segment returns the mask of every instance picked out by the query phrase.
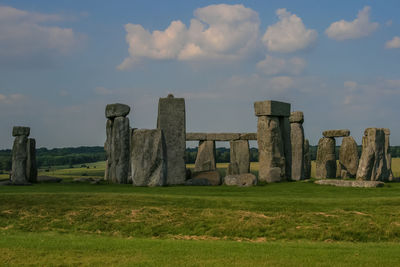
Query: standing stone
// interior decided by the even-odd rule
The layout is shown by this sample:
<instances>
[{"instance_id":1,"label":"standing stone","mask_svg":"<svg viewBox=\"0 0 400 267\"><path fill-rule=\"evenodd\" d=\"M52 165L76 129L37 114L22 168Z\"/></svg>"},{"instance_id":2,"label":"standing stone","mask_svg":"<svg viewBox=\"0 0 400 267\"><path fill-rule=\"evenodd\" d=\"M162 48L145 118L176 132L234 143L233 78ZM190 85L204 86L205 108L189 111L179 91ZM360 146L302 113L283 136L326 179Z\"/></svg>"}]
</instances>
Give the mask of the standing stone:
<instances>
[{"instance_id":1,"label":"standing stone","mask_svg":"<svg viewBox=\"0 0 400 267\"><path fill-rule=\"evenodd\" d=\"M328 138L324 137L319 140L317 153L316 164L316 178L336 178L336 166L335 143L335 138Z\"/></svg>"},{"instance_id":2,"label":"standing stone","mask_svg":"<svg viewBox=\"0 0 400 267\"><path fill-rule=\"evenodd\" d=\"M362 152L356 176L358 180L385 181L389 180L390 176L391 170L388 170L388 166L386 161L385 148L385 133L384 129L380 128L367 128L364 133L362 144Z\"/></svg>"},{"instance_id":3,"label":"standing stone","mask_svg":"<svg viewBox=\"0 0 400 267\"><path fill-rule=\"evenodd\" d=\"M290 132L291 136L291 150L292 154L291 161L291 179L297 181L304 179L304 132L302 124L304 120L303 112L297 111L292 113L291 117L289 119L291 128Z\"/></svg>"},{"instance_id":4,"label":"standing stone","mask_svg":"<svg viewBox=\"0 0 400 267\"><path fill-rule=\"evenodd\" d=\"M281 181L286 180L285 171L285 161L283 143L282 137L281 130L279 126L279 118L270 116L260 116L258 119L258 134L257 138L259 151L259 180L267 182L277 182Z\"/></svg>"},{"instance_id":5,"label":"standing stone","mask_svg":"<svg viewBox=\"0 0 400 267\"><path fill-rule=\"evenodd\" d=\"M129 119L125 117L130 112L130 107L126 105L117 103L118 104L113 104L107 105L105 114L108 119L106 125L106 130L107 138L104 146L106 151L107 159L106 164L105 179L113 183L118 183L123 184L128 183L130 168L130 132Z\"/></svg>"},{"instance_id":6,"label":"standing stone","mask_svg":"<svg viewBox=\"0 0 400 267\"><path fill-rule=\"evenodd\" d=\"M12 150L12 167L11 182L14 184L25 184L29 181L27 181L27 176L26 172L27 168L27 140L28 140L27 136L22 135L20 136L16 136L14 142Z\"/></svg>"},{"instance_id":7,"label":"standing stone","mask_svg":"<svg viewBox=\"0 0 400 267\"><path fill-rule=\"evenodd\" d=\"M27 141L27 168L26 173L28 182L32 183L36 183L37 181L37 174L36 155L36 144L35 139L31 138L30 137Z\"/></svg>"},{"instance_id":8,"label":"standing stone","mask_svg":"<svg viewBox=\"0 0 400 267\"><path fill-rule=\"evenodd\" d=\"M291 166L291 155L290 132L290 124L288 118L290 115L290 104L277 101L260 101L254 103L255 114L258 118L257 138L259 151L259 181L274 182L287 180L290 176Z\"/></svg>"},{"instance_id":9,"label":"standing stone","mask_svg":"<svg viewBox=\"0 0 400 267\"><path fill-rule=\"evenodd\" d=\"M148 129L136 129L132 131L131 148L131 161L132 181L134 186L161 186L165 185L166 175L167 177L166 153L164 137L160 129L146 130Z\"/></svg>"},{"instance_id":10,"label":"standing stone","mask_svg":"<svg viewBox=\"0 0 400 267\"><path fill-rule=\"evenodd\" d=\"M304 144L304 159L303 164L304 162L304 178L307 179L311 178L311 157L309 147L310 147L308 139L305 139Z\"/></svg>"},{"instance_id":11,"label":"standing stone","mask_svg":"<svg viewBox=\"0 0 400 267\"><path fill-rule=\"evenodd\" d=\"M339 167L340 173L339 173L341 178L355 178L357 172L359 161L358 154L357 145L353 137L349 136L343 138L341 146L339 150Z\"/></svg>"},{"instance_id":12,"label":"standing stone","mask_svg":"<svg viewBox=\"0 0 400 267\"><path fill-rule=\"evenodd\" d=\"M166 183L170 185L184 184L186 175L186 169L184 157L185 157L186 142L186 138L185 136L186 132L185 109L185 100L182 98L176 98L172 95L170 95L166 98L159 98L157 128L162 130L166 141L167 159L167 178Z\"/></svg>"},{"instance_id":13,"label":"standing stone","mask_svg":"<svg viewBox=\"0 0 400 267\"><path fill-rule=\"evenodd\" d=\"M216 170L216 156L215 145L215 141L200 141L199 143L198 150L195 162L195 166L194 171L197 172L208 171L212 171Z\"/></svg>"},{"instance_id":14,"label":"standing stone","mask_svg":"<svg viewBox=\"0 0 400 267\"><path fill-rule=\"evenodd\" d=\"M387 164L387 168L390 173L389 174L389 181L392 181L394 176L391 168L391 164L392 158L390 152L390 129L386 128L384 128L385 138L385 155Z\"/></svg>"},{"instance_id":15,"label":"standing stone","mask_svg":"<svg viewBox=\"0 0 400 267\"><path fill-rule=\"evenodd\" d=\"M227 173L227 175L249 173L250 171L250 161L249 142L246 140L235 140L230 142L230 162L228 166Z\"/></svg>"}]
</instances>

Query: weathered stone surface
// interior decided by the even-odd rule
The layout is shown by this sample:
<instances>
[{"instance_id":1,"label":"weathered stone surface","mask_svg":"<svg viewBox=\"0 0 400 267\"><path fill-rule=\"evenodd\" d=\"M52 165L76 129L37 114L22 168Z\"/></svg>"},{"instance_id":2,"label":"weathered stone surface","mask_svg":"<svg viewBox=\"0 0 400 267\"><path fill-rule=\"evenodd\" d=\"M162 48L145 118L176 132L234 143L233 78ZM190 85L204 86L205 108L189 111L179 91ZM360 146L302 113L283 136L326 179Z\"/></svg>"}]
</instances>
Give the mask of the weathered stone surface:
<instances>
[{"instance_id":1,"label":"weathered stone surface","mask_svg":"<svg viewBox=\"0 0 400 267\"><path fill-rule=\"evenodd\" d=\"M362 152L356 176L358 180L385 181L389 180L391 171L392 170L388 170L388 165L386 161L385 148L385 131L381 128L367 128L364 133L362 144Z\"/></svg>"},{"instance_id":2,"label":"weathered stone surface","mask_svg":"<svg viewBox=\"0 0 400 267\"><path fill-rule=\"evenodd\" d=\"M295 181L300 181L298 180L304 179L304 131L301 123L295 122L294 122L290 124L291 128L291 144L292 148L291 150L292 154L291 161L291 179Z\"/></svg>"},{"instance_id":3,"label":"weathered stone surface","mask_svg":"<svg viewBox=\"0 0 400 267\"><path fill-rule=\"evenodd\" d=\"M240 133L240 135L239 139L242 140L257 140L257 133Z\"/></svg>"},{"instance_id":4,"label":"weathered stone surface","mask_svg":"<svg viewBox=\"0 0 400 267\"><path fill-rule=\"evenodd\" d=\"M165 185L167 174L167 166L165 142L163 134L160 129L154 129L150 130L144 129L138 129L133 131L131 142L131 162L132 182L134 186L161 186Z\"/></svg>"},{"instance_id":5,"label":"weathered stone surface","mask_svg":"<svg viewBox=\"0 0 400 267\"><path fill-rule=\"evenodd\" d=\"M338 130L329 130L323 131L323 136L328 138L337 137L346 137L350 135L350 130L346 129L342 129Z\"/></svg>"},{"instance_id":6,"label":"weathered stone surface","mask_svg":"<svg viewBox=\"0 0 400 267\"><path fill-rule=\"evenodd\" d=\"M383 128L383 130L385 134L385 155L387 166L387 168L389 172L389 181L392 181L394 178L393 173L391 168L391 164L392 158L390 152L390 129L386 128Z\"/></svg>"},{"instance_id":7,"label":"weathered stone surface","mask_svg":"<svg viewBox=\"0 0 400 267\"><path fill-rule=\"evenodd\" d=\"M175 98L171 96L169 97L159 99L158 112L157 128L162 130L166 141L167 159L167 178L166 183L169 185L184 184L186 175L186 167L184 157L185 157L186 139L185 99L181 98Z\"/></svg>"},{"instance_id":8,"label":"weathered stone surface","mask_svg":"<svg viewBox=\"0 0 400 267\"><path fill-rule=\"evenodd\" d=\"M349 136L343 138L341 146L339 150L339 167L340 173L339 173L341 178L355 178L357 173L357 170L359 162L357 147L357 145L353 137Z\"/></svg>"},{"instance_id":9,"label":"weathered stone surface","mask_svg":"<svg viewBox=\"0 0 400 267\"><path fill-rule=\"evenodd\" d=\"M113 121L109 120L107 122L107 138L105 146L107 157L106 177L110 182L115 183L126 184L128 181L129 172L130 168L130 134L129 119L124 117L116 117Z\"/></svg>"},{"instance_id":10,"label":"weathered stone surface","mask_svg":"<svg viewBox=\"0 0 400 267\"><path fill-rule=\"evenodd\" d=\"M326 179L324 180L319 180L315 181L316 184L325 185L329 185L341 187L358 187L369 188L380 187L384 186L384 183L379 181L370 181L350 180L340 180L330 179Z\"/></svg>"},{"instance_id":11,"label":"weathered stone surface","mask_svg":"<svg viewBox=\"0 0 400 267\"><path fill-rule=\"evenodd\" d=\"M324 138L319 139L317 154L316 163L316 178L336 178L336 166L335 143L335 138Z\"/></svg>"},{"instance_id":12,"label":"weathered stone surface","mask_svg":"<svg viewBox=\"0 0 400 267\"><path fill-rule=\"evenodd\" d=\"M195 163L194 171L197 172L208 171L212 171L216 170L216 156L215 145L215 141L200 141L199 143L198 150Z\"/></svg>"},{"instance_id":13,"label":"weathered stone surface","mask_svg":"<svg viewBox=\"0 0 400 267\"><path fill-rule=\"evenodd\" d=\"M267 182L277 182L281 181L286 180L285 171L285 166L284 147L283 143L281 130L279 124L279 118L275 117L265 116L258 117L257 134L259 154L259 180Z\"/></svg>"},{"instance_id":14,"label":"weathered stone surface","mask_svg":"<svg viewBox=\"0 0 400 267\"><path fill-rule=\"evenodd\" d=\"M289 117L280 117L279 119L281 132L283 143L284 154L285 160L285 177L286 181L291 179L292 159L292 155L291 136L291 128L290 124Z\"/></svg>"},{"instance_id":15,"label":"weathered stone surface","mask_svg":"<svg viewBox=\"0 0 400 267\"><path fill-rule=\"evenodd\" d=\"M309 144L309 140L307 139L305 139L304 144L304 162L303 160L304 166L304 177L305 179L309 179L311 176L311 157L309 149L310 145Z\"/></svg>"},{"instance_id":16,"label":"weathered stone surface","mask_svg":"<svg viewBox=\"0 0 400 267\"><path fill-rule=\"evenodd\" d=\"M20 136L16 136L14 142L12 150L12 167L11 182L14 184L24 184L28 183L27 178L26 172L27 168L27 145L28 139L26 135L18 135Z\"/></svg>"},{"instance_id":17,"label":"weathered stone surface","mask_svg":"<svg viewBox=\"0 0 400 267\"><path fill-rule=\"evenodd\" d=\"M256 176L251 173L242 173L244 174L229 175L224 178L224 184L230 186L242 186L246 187L255 185L257 184L257 180Z\"/></svg>"},{"instance_id":18,"label":"weathered stone surface","mask_svg":"<svg viewBox=\"0 0 400 267\"><path fill-rule=\"evenodd\" d=\"M29 136L30 132L30 128L29 127L15 126L13 127L12 136L16 137L17 136Z\"/></svg>"},{"instance_id":19,"label":"weathered stone surface","mask_svg":"<svg viewBox=\"0 0 400 267\"><path fill-rule=\"evenodd\" d=\"M124 117L128 115L130 111L130 107L128 105L117 103L113 104L109 104L106 106L105 113L106 118L111 119L113 119L117 117Z\"/></svg>"},{"instance_id":20,"label":"weathered stone surface","mask_svg":"<svg viewBox=\"0 0 400 267\"><path fill-rule=\"evenodd\" d=\"M186 140L189 141L198 141L207 140L207 133L203 133L189 132L191 133L186 133Z\"/></svg>"},{"instance_id":21,"label":"weathered stone surface","mask_svg":"<svg viewBox=\"0 0 400 267\"><path fill-rule=\"evenodd\" d=\"M27 177L27 181L31 183L36 183L37 181L37 174L36 155L36 144L35 139L31 138L30 137L27 141L27 168L26 173Z\"/></svg>"},{"instance_id":22,"label":"weathered stone surface","mask_svg":"<svg viewBox=\"0 0 400 267\"><path fill-rule=\"evenodd\" d=\"M304 121L304 116L303 112L299 111L293 111L295 112L291 112L291 114L289 118L290 123L301 123L301 125Z\"/></svg>"},{"instance_id":23,"label":"weathered stone surface","mask_svg":"<svg viewBox=\"0 0 400 267\"><path fill-rule=\"evenodd\" d=\"M217 141L224 141L239 140L240 136L240 134L238 133L208 133L207 136L207 140L212 141L212 140Z\"/></svg>"},{"instance_id":24,"label":"weathered stone surface","mask_svg":"<svg viewBox=\"0 0 400 267\"><path fill-rule=\"evenodd\" d=\"M193 173L192 176L191 180L201 179L205 179L208 180L209 184L210 185L214 186L222 184L221 183L221 179L220 175L218 171L206 171L208 172L203 172Z\"/></svg>"},{"instance_id":25,"label":"weathered stone surface","mask_svg":"<svg viewBox=\"0 0 400 267\"><path fill-rule=\"evenodd\" d=\"M250 163L249 142L246 140L236 140L230 142L230 163L228 166L227 173L228 175L232 174L236 174L249 173L250 171Z\"/></svg>"},{"instance_id":26,"label":"weathered stone surface","mask_svg":"<svg viewBox=\"0 0 400 267\"><path fill-rule=\"evenodd\" d=\"M289 117L290 115L290 104L285 102L266 100L268 101L259 101L254 103L255 115L258 116L285 116Z\"/></svg>"}]
</instances>

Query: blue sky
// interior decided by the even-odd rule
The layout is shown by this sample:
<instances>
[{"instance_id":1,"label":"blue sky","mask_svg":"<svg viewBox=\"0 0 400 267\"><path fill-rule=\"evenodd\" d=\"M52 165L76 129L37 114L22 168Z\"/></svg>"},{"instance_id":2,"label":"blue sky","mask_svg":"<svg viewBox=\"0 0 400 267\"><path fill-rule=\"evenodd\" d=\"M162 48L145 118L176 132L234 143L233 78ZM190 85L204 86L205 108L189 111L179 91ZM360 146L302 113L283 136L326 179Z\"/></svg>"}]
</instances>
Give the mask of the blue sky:
<instances>
[{"instance_id":1,"label":"blue sky","mask_svg":"<svg viewBox=\"0 0 400 267\"><path fill-rule=\"evenodd\" d=\"M39 1L0 1L0 148L10 148L12 144L11 130L13 125L31 126L31 136L37 138L37 146L56 147L87 145L103 145L105 138L105 125L104 108L107 103L121 102L132 106L130 117L131 126L137 128L155 128L158 98L173 93L177 97L186 97L187 131L230 132L256 132L256 122L253 107L253 101L272 99L290 102L293 110L302 110L305 115L305 134L312 144L317 144L323 130L348 128L359 144L365 127L386 127L391 129L391 144L400 145L400 126L398 121L400 94L400 36L399 1L323 1L233 1Z\"/></svg>"}]
</instances>

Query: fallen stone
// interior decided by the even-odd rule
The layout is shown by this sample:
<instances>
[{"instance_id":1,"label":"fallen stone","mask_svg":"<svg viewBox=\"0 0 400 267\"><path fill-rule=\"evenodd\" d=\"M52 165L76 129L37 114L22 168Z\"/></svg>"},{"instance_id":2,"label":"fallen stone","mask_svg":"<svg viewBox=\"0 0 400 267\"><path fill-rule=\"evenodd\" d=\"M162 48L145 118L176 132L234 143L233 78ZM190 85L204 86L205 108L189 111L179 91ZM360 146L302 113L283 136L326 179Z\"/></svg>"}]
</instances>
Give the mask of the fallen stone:
<instances>
[{"instance_id":1,"label":"fallen stone","mask_svg":"<svg viewBox=\"0 0 400 267\"><path fill-rule=\"evenodd\" d=\"M336 178L336 166L335 143L335 138L328 138L324 137L319 140L317 153L316 164L316 178Z\"/></svg>"},{"instance_id":2,"label":"fallen stone","mask_svg":"<svg viewBox=\"0 0 400 267\"><path fill-rule=\"evenodd\" d=\"M240 133L240 135L239 139L242 140L257 140L257 133Z\"/></svg>"},{"instance_id":3,"label":"fallen stone","mask_svg":"<svg viewBox=\"0 0 400 267\"><path fill-rule=\"evenodd\" d=\"M246 140L236 140L230 142L230 163L228 167L227 173L228 175L232 174L236 174L249 173L250 171L250 161L249 142Z\"/></svg>"},{"instance_id":4,"label":"fallen stone","mask_svg":"<svg viewBox=\"0 0 400 267\"><path fill-rule=\"evenodd\" d=\"M208 171L212 171L216 170L216 156L215 145L215 141L200 141L199 143L197 155L196 157L194 171L197 172Z\"/></svg>"},{"instance_id":5,"label":"fallen stone","mask_svg":"<svg viewBox=\"0 0 400 267\"><path fill-rule=\"evenodd\" d=\"M329 185L341 187L357 187L368 188L383 187L385 183L378 181L363 181L357 180L353 181L349 180L338 180L330 179L327 179L323 180L319 180L315 181L316 184L325 185Z\"/></svg>"},{"instance_id":6,"label":"fallen stone","mask_svg":"<svg viewBox=\"0 0 400 267\"><path fill-rule=\"evenodd\" d=\"M131 162L132 182L134 186L163 186L166 182L167 172L166 149L164 137L162 131L158 129L147 130L147 129L134 130L131 141Z\"/></svg>"},{"instance_id":7,"label":"fallen stone","mask_svg":"<svg viewBox=\"0 0 400 267\"><path fill-rule=\"evenodd\" d=\"M291 104L277 101L266 100L268 101L259 101L254 103L255 115L258 116L284 116L289 117L290 115L290 105Z\"/></svg>"},{"instance_id":8,"label":"fallen stone","mask_svg":"<svg viewBox=\"0 0 400 267\"><path fill-rule=\"evenodd\" d=\"M257 184L257 180L256 176L251 173L242 173L244 174L230 175L226 176L224 179L224 184L230 186L241 186L245 187L252 186Z\"/></svg>"},{"instance_id":9,"label":"fallen stone","mask_svg":"<svg viewBox=\"0 0 400 267\"><path fill-rule=\"evenodd\" d=\"M7 186L12 185L14 184L10 181L12 180L4 180L0 181L0 186Z\"/></svg>"},{"instance_id":10,"label":"fallen stone","mask_svg":"<svg viewBox=\"0 0 400 267\"><path fill-rule=\"evenodd\" d=\"M301 123L301 125L304 121L304 116L303 112L299 111L293 111L295 112L291 112L291 114L289 118L290 123Z\"/></svg>"},{"instance_id":11,"label":"fallen stone","mask_svg":"<svg viewBox=\"0 0 400 267\"><path fill-rule=\"evenodd\" d=\"M208 172L203 172L193 173L192 176L191 180L200 179L204 179L208 180L209 184L215 186L220 185L221 183L221 179L220 175L218 171L206 171Z\"/></svg>"},{"instance_id":12,"label":"fallen stone","mask_svg":"<svg viewBox=\"0 0 400 267\"><path fill-rule=\"evenodd\" d=\"M210 186L212 185L208 179L204 178L192 178L190 179L185 181L185 185L192 186Z\"/></svg>"},{"instance_id":13,"label":"fallen stone","mask_svg":"<svg viewBox=\"0 0 400 267\"><path fill-rule=\"evenodd\" d=\"M29 136L30 132L30 128L29 127L15 126L14 125L12 132L12 136L16 137L17 136Z\"/></svg>"},{"instance_id":14,"label":"fallen stone","mask_svg":"<svg viewBox=\"0 0 400 267\"><path fill-rule=\"evenodd\" d=\"M205 133L197 133L191 132L193 133L186 133L186 141L198 141L207 140L207 134Z\"/></svg>"},{"instance_id":15,"label":"fallen stone","mask_svg":"<svg viewBox=\"0 0 400 267\"><path fill-rule=\"evenodd\" d=\"M278 182L286 180L285 172L286 170L286 162L284 154L284 147L281 130L279 124L279 117L264 116L260 116L258 119L257 130L258 128L258 135L259 163L259 180L267 182Z\"/></svg>"},{"instance_id":16,"label":"fallen stone","mask_svg":"<svg viewBox=\"0 0 400 267\"><path fill-rule=\"evenodd\" d=\"M129 114L130 110L130 108L128 105L117 103L113 104L109 104L106 106L105 113L106 118L111 119L113 119L117 117L125 117Z\"/></svg>"},{"instance_id":17,"label":"fallen stone","mask_svg":"<svg viewBox=\"0 0 400 267\"><path fill-rule=\"evenodd\" d=\"M186 176L185 154L186 148L186 128L185 105L185 100L182 98L174 98L173 96L165 98L159 98L157 128L162 130L165 138L167 158L167 175L166 184L171 185L184 184Z\"/></svg>"},{"instance_id":18,"label":"fallen stone","mask_svg":"<svg viewBox=\"0 0 400 267\"><path fill-rule=\"evenodd\" d=\"M356 177L359 161L358 154L357 145L353 137L349 136L343 138L342 143L339 150L339 167L340 171L339 173L341 178L354 178Z\"/></svg>"},{"instance_id":19,"label":"fallen stone","mask_svg":"<svg viewBox=\"0 0 400 267\"><path fill-rule=\"evenodd\" d=\"M323 131L323 136L327 138L340 137L346 137L350 135L350 130L346 129L343 129L339 130L329 130Z\"/></svg>"},{"instance_id":20,"label":"fallen stone","mask_svg":"<svg viewBox=\"0 0 400 267\"><path fill-rule=\"evenodd\" d=\"M85 183L98 184L100 183L102 179L87 177L82 177L80 178L74 178L72 181L76 183Z\"/></svg>"}]
</instances>

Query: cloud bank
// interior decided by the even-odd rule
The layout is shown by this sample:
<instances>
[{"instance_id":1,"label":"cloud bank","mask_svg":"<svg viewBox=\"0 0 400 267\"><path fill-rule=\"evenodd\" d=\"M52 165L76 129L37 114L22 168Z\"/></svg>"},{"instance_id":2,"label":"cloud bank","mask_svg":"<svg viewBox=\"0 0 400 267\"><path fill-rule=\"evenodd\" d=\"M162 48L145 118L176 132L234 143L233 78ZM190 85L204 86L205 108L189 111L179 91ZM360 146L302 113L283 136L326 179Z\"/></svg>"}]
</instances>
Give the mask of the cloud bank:
<instances>
[{"instance_id":1,"label":"cloud bank","mask_svg":"<svg viewBox=\"0 0 400 267\"><path fill-rule=\"evenodd\" d=\"M391 49L400 48L400 37L396 36L394 37L393 38L393 39L387 42L386 41L385 48L387 49Z\"/></svg>"}]
</instances>

